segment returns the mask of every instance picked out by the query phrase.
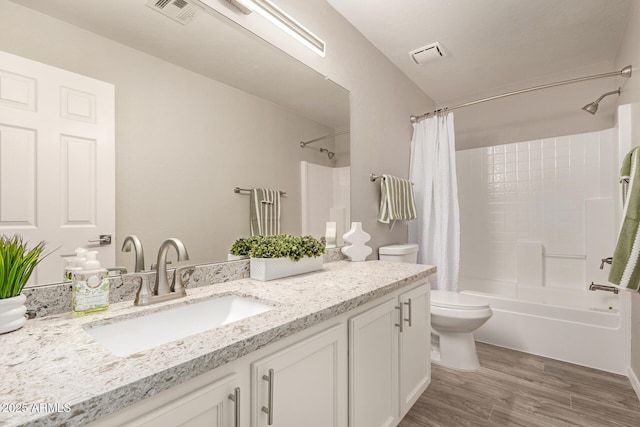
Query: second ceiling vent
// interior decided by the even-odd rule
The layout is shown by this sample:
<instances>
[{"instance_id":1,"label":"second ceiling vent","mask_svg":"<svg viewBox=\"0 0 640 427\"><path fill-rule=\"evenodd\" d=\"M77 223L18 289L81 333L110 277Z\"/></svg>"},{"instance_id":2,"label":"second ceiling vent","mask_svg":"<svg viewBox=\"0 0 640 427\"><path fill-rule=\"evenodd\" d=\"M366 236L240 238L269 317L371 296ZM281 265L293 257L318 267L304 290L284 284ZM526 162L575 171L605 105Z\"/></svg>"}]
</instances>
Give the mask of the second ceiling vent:
<instances>
[{"instance_id":1,"label":"second ceiling vent","mask_svg":"<svg viewBox=\"0 0 640 427\"><path fill-rule=\"evenodd\" d=\"M429 61L436 59L443 58L446 54L441 46L439 42L435 42L426 46L424 46L409 52L409 55L413 61L417 64L423 64Z\"/></svg>"}]
</instances>

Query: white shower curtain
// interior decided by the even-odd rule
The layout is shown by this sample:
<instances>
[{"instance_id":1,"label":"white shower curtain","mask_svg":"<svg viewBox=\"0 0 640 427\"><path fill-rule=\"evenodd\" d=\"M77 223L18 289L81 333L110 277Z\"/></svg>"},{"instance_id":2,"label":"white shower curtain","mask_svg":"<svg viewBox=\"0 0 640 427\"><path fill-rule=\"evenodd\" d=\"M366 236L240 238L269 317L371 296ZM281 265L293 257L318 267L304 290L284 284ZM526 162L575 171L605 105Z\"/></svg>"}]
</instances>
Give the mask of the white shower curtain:
<instances>
[{"instance_id":1,"label":"white shower curtain","mask_svg":"<svg viewBox=\"0 0 640 427\"><path fill-rule=\"evenodd\" d=\"M418 218L409 224L409 241L419 245L419 263L437 265L438 289L453 291L457 289L459 267L460 237L460 228L455 157L455 142L453 113L441 113L413 124L414 130L411 146L410 178L414 184L415 199Z\"/></svg>"}]
</instances>

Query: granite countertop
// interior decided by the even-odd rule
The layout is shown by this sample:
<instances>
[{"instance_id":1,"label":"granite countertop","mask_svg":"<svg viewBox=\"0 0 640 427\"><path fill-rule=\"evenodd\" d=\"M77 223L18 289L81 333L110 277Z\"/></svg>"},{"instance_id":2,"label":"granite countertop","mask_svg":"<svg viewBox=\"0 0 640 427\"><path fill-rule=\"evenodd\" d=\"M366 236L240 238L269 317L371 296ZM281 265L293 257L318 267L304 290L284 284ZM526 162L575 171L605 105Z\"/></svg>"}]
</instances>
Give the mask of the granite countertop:
<instances>
[{"instance_id":1,"label":"granite countertop","mask_svg":"<svg viewBox=\"0 0 640 427\"><path fill-rule=\"evenodd\" d=\"M108 311L77 317L70 313L30 320L22 329L0 336L0 426L30 425L37 426L64 425L80 425L116 411L316 324L329 319L435 273L435 267L430 266L372 261L356 263L340 261L324 264L322 271L267 282L245 279L191 289L186 298L144 307L134 307L130 301L111 305ZM201 299L229 294L252 297L274 306L273 310L125 357L114 356L85 332L84 327L95 322L107 323L110 318L134 317L171 306L197 302Z\"/></svg>"}]
</instances>

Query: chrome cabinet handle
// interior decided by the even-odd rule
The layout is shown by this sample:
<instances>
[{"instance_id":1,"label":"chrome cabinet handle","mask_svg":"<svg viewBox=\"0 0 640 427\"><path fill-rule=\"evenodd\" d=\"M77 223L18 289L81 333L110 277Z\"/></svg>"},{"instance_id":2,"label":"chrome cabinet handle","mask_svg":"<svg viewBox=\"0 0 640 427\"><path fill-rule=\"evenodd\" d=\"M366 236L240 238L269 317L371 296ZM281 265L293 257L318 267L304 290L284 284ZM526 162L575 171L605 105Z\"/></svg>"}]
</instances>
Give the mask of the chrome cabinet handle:
<instances>
[{"instance_id":1,"label":"chrome cabinet handle","mask_svg":"<svg viewBox=\"0 0 640 427\"><path fill-rule=\"evenodd\" d=\"M268 415L268 424L269 426L273 424L273 407L274 385L274 370L269 368L268 375L263 375L262 379L268 382L268 402L267 407L263 406L261 411Z\"/></svg>"},{"instance_id":2,"label":"chrome cabinet handle","mask_svg":"<svg viewBox=\"0 0 640 427\"><path fill-rule=\"evenodd\" d=\"M404 318L403 311L403 304L399 304L401 305L395 307L398 311L399 309L399 323L396 323L395 326L398 326L400 330L401 334L404 330L404 325L403 316Z\"/></svg>"},{"instance_id":3,"label":"chrome cabinet handle","mask_svg":"<svg viewBox=\"0 0 640 427\"><path fill-rule=\"evenodd\" d=\"M228 397L230 400L234 402L234 427L240 427L240 388L236 387L233 394L229 394Z\"/></svg>"},{"instance_id":4,"label":"chrome cabinet handle","mask_svg":"<svg viewBox=\"0 0 640 427\"><path fill-rule=\"evenodd\" d=\"M111 244L112 240L112 236L110 235L99 235L99 239L95 240L90 240L87 242L94 243L98 243L101 245L107 245Z\"/></svg>"},{"instance_id":5,"label":"chrome cabinet handle","mask_svg":"<svg viewBox=\"0 0 640 427\"><path fill-rule=\"evenodd\" d=\"M410 298L408 298L408 302L403 303L408 306L408 318L404 319L404 320L408 322L408 326L411 327L412 325L412 299Z\"/></svg>"}]
</instances>

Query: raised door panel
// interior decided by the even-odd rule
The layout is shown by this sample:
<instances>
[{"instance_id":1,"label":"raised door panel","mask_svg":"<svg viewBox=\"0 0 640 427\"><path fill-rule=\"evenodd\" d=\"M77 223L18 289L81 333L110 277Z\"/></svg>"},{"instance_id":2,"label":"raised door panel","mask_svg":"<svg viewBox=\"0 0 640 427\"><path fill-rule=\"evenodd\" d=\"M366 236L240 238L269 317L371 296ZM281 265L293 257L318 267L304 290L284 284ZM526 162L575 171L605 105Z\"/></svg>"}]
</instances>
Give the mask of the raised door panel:
<instances>
[{"instance_id":1,"label":"raised door panel","mask_svg":"<svg viewBox=\"0 0 640 427\"><path fill-rule=\"evenodd\" d=\"M252 393L251 416L252 426L299 427L347 427L347 333L344 325L337 325L311 337L252 363L251 374ZM270 410L272 419L268 419Z\"/></svg>"},{"instance_id":2,"label":"raised door panel","mask_svg":"<svg viewBox=\"0 0 640 427\"><path fill-rule=\"evenodd\" d=\"M9 227L36 228L36 183L37 163L36 132L32 129L27 129L0 124L0 229Z\"/></svg>"},{"instance_id":3,"label":"raised door panel","mask_svg":"<svg viewBox=\"0 0 640 427\"><path fill-rule=\"evenodd\" d=\"M350 427L383 427L396 425L399 419L398 384L398 357L399 311L397 307L397 297L388 301L349 320L349 333L350 337L349 348L349 389Z\"/></svg>"},{"instance_id":4,"label":"raised door panel","mask_svg":"<svg viewBox=\"0 0 640 427\"><path fill-rule=\"evenodd\" d=\"M219 380L182 395L176 394L174 390L169 390L163 393L175 393L175 398L167 403L157 407L141 415L138 415L122 424L118 420L112 419L113 425L124 425L134 427L231 427L235 427L235 403L228 397L234 393L239 382L236 375L229 375ZM105 421L105 427L111 421Z\"/></svg>"},{"instance_id":5,"label":"raised door panel","mask_svg":"<svg viewBox=\"0 0 640 427\"><path fill-rule=\"evenodd\" d=\"M400 295L400 301L403 307L404 326L400 338L400 406L402 417L409 410L428 386L431 378L430 347L430 286L426 284Z\"/></svg>"}]
</instances>

